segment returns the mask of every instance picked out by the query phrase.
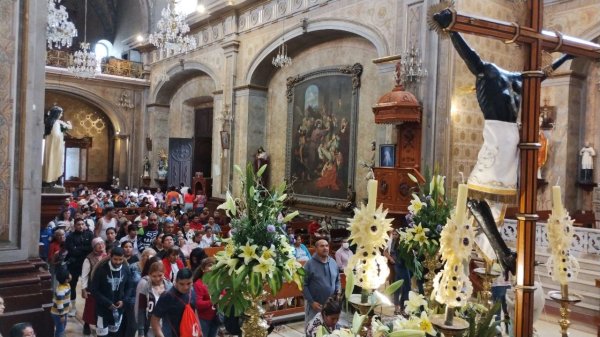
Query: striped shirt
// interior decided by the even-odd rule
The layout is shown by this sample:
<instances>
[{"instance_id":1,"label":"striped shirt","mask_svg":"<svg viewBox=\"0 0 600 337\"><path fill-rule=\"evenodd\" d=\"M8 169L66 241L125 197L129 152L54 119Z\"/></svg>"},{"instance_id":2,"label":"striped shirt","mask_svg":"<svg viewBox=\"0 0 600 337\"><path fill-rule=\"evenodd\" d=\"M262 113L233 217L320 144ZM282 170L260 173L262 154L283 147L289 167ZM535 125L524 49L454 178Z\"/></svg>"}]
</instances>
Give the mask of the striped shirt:
<instances>
[{"instance_id":1,"label":"striped shirt","mask_svg":"<svg viewBox=\"0 0 600 337\"><path fill-rule=\"evenodd\" d=\"M53 295L53 304L51 310L51 314L58 315L64 315L68 313L70 309L71 302L70 297L71 289L69 283L65 283L63 284L59 284L57 285Z\"/></svg>"}]
</instances>

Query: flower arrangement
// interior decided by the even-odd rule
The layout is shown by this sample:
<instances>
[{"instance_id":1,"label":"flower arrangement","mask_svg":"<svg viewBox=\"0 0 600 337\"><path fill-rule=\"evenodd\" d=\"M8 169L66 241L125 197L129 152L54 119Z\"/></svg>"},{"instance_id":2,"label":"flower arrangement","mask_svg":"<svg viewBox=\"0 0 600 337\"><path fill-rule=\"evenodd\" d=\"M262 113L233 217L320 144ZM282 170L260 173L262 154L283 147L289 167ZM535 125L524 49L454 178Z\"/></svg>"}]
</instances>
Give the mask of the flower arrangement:
<instances>
[{"instance_id":1,"label":"flower arrangement","mask_svg":"<svg viewBox=\"0 0 600 337\"><path fill-rule=\"evenodd\" d=\"M207 285L212 299L220 311L238 316L250 305L249 298L256 298L263 294L266 284L273 295L281 289L283 282L295 282L301 289L304 271L300 263L295 259L294 248L290 245L285 224L297 215L297 211L289 214L283 218L279 217L286 199L286 184L284 183L270 191L261 184L260 178L266 168L264 164L255 174L252 165L247 165L245 177L239 167L235 166L236 171L242 176L242 196L236 199L227 191L226 201L217 208L224 210L231 219L231 238L222 240L226 243L225 249L215 255L217 262L210 272L202 278Z\"/></svg>"},{"instance_id":2,"label":"flower arrangement","mask_svg":"<svg viewBox=\"0 0 600 337\"><path fill-rule=\"evenodd\" d=\"M421 261L424 257L433 256L439 251L440 243L440 237L443 227L450 215L450 204L446 197L444 185L445 183L445 176L435 174L430 179L429 183L419 184L418 180L413 175L409 174L410 179L418 184L418 192L412 194L411 205L408 207L409 213L405 216L409 227L403 228L399 231L398 254L403 260L407 266L417 278L422 278L423 270L423 266Z\"/></svg>"}]
</instances>

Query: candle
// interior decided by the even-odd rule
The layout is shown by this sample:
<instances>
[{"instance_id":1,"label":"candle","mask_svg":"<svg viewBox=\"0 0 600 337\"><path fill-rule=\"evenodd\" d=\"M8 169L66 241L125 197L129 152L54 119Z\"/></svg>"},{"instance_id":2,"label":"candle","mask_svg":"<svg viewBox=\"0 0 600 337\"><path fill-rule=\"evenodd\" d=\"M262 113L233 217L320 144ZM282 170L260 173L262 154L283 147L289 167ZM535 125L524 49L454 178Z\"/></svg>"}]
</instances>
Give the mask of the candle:
<instances>
[{"instance_id":1,"label":"candle","mask_svg":"<svg viewBox=\"0 0 600 337\"><path fill-rule=\"evenodd\" d=\"M376 205L377 191L377 187L378 181L373 179L372 179L368 181L368 187L367 185L368 193L368 201L367 208L372 211L375 211Z\"/></svg>"},{"instance_id":2,"label":"candle","mask_svg":"<svg viewBox=\"0 0 600 337\"><path fill-rule=\"evenodd\" d=\"M561 190L560 186L553 186L552 189L552 193L553 211L556 215L561 216L563 212L563 208L561 196Z\"/></svg>"},{"instance_id":3,"label":"candle","mask_svg":"<svg viewBox=\"0 0 600 337\"><path fill-rule=\"evenodd\" d=\"M468 190L467 184L459 184L458 191L456 207L455 219L455 223L458 225L462 225L464 222L464 217L466 210L466 205Z\"/></svg>"}]
</instances>

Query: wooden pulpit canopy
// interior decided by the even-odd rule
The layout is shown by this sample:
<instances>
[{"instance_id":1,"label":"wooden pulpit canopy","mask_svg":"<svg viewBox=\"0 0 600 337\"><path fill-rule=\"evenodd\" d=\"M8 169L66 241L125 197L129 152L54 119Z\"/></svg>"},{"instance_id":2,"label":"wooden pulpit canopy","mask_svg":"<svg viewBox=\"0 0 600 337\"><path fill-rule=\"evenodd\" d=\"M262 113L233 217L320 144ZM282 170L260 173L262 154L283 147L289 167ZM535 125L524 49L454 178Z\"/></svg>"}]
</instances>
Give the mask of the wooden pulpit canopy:
<instances>
[{"instance_id":1,"label":"wooden pulpit canopy","mask_svg":"<svg viewBox=\"0 0 600 337\"><path fill-rule=\"evenodd\" d=\"M416 98L412 93L405 91L403 85L396 85L393 90L383 95L372 108L375 116L375 124L400 124L406 122L413 122L420 123L422 109L420 104Z\"/></svg>"}]
</instances>

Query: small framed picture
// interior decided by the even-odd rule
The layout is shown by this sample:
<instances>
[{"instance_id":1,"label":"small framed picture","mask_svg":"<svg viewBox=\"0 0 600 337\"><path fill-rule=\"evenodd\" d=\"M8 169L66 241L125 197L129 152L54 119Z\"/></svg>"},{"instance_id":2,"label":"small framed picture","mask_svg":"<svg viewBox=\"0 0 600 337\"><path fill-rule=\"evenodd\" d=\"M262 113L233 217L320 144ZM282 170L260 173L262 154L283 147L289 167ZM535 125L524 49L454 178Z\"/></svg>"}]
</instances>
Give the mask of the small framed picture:
<instances>
[{"instance_id":1,"label":"small framed picture","mask_svg":"<svg viewBox=\"0 0 600 337\"><path fill-rule=\"evenodd\" d=\"M396 145L394 144L381 144L380 147L379 151L380 167L393 167L395 166L396 158Z\"/></svg>"},{"instance_id":2,"label":"small framed picture","mask_svg":"<svg viewBox=\"0 0 600 337\"><path fill-rule=\"evenodd\" d=\"M230 147L230 135L228 131L221 131L220 133L221 139L221 143L223 151L224 150L228 150Z\"/></svg>"}]
</instances>

